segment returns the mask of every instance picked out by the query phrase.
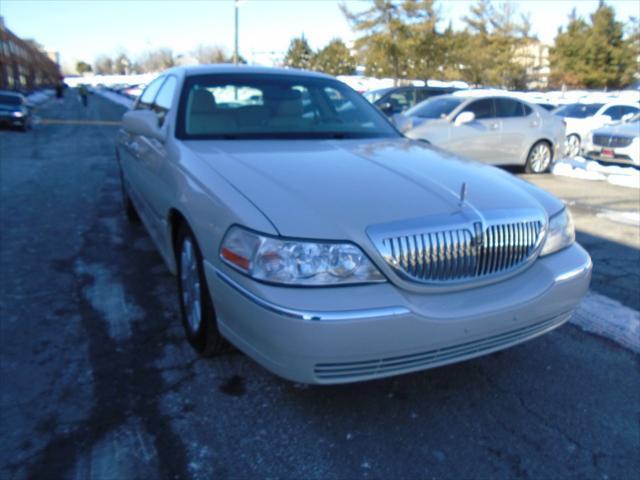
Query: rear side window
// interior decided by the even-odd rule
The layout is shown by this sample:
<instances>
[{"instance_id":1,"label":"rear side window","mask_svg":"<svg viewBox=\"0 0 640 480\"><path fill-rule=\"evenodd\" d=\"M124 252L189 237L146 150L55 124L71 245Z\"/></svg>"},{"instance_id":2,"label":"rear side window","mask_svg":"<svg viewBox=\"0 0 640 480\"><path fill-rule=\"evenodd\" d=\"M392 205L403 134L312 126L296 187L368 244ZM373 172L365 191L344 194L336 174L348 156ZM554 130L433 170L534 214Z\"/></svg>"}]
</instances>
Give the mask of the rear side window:
<instances>
[{"instance_id":1,"label":"rear side window","mask_svg":"<svg viewBox=\"0 0 640 480\"><path fill-rule=\"evenodd\" d=\"M522 103L512 99L504 98L495 98L496 117L501 118L516 117L520 117L524 115L523 107Z\"/></svg>"},{"instance_id":2,"label":"rear side window","mask_svg":"<svg viewBox=\"0 0 640 480\"><path fill-rule=\"evenodd\" d=\"M463 112L470 112L474 113L476 119L484 119L491 118L495 117L494 110L494 103L493 99L487 98L474 101L466 107L464 108Z\"/></svg>"},{"instance_id":3,"label":"rear side window","mask_svg":"<svg viewBox=\"0 0 640 480\"><path fill-rule=\"evenodd\" d=\"M170 109L172 104L175 92L177 81L175 77L169 75L157 94L153 105L153 109L158 116L160 126L163 123L166 115Z\"/></svg>"},{"instance_id":4,"label":"rear side window","mask_svg":"<svg viewBox=\"0 0 640 480\"><path fill-rule=\"evenodd\" d=\"M145 89L140 98L136 106L136 109L150 109L157 94L165 78L166 77L159 77L151 82Z\"/></svg>"},{"instance_id":5,"label":"rear side window","mask_svg":"<svg viewBox=\"0 0 640 480\"><path fill-rule=\"evenodd\" d=\"M523 103L521 103L524 114L524 116L527 116L533 113L533 109L527 105ZM543 106L543 108L547 108L545 107Z\"/></svg>"}]
</instances>

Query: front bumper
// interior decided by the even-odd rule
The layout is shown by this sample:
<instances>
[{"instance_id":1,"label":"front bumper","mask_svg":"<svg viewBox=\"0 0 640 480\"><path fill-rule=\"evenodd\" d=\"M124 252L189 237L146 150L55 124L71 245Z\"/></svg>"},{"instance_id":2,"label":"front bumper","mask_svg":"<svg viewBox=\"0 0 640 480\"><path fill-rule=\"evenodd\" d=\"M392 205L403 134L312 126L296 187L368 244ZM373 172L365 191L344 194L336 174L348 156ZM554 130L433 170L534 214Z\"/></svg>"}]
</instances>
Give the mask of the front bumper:
<instances>
[{"instance_id":1,"label":"front bumper","mask_svg":"<svg viewBox=\"0 0 640 480\"><path fill-rule=\"evenodd\" d=\"M604 147L592 144L588 141L585 141L582 146L581 152L584 157L602 162L632 165L636 166L640 166L640 142L635 142L626 147ZM609 150L613 152L613 156L603 155L603 150Z\"/></svg>"},{"instance_id":2,"label":"front bumper","mask_svg":"<svg viewBox=\"0 0 640 480\"><path fill-rule=\"evenodd\" d=\"M374 285L332 288L284 288L257 283L233 271L205 263L207 279L216 309L218 323L221 333L240 349L272 372L294 381L323 384L343 383L384 377L426 369L472 358L508 347L548 332L564 323L588 289L592 266L590 257L579 245L575 244L561 252L539 259L523 273L502 282L462 291L437 294L418 294L401 290L390 283Z\"/></svg>"}]
</instances>

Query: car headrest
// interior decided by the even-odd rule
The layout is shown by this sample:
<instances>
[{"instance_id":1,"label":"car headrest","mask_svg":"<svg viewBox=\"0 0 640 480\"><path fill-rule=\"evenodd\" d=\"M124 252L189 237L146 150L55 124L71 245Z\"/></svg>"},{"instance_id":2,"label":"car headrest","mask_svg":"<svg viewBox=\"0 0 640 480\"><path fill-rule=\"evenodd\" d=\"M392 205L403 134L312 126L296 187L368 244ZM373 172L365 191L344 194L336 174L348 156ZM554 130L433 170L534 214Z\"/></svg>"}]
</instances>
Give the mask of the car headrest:
<instances>
[{"instance_id":1,"label":"car headrest","mask_svg":"<svg viewBox=\"0 0 640 480\"><path fill-rule=\"evenodd\" d=\"M284 92L276 99L274 99L277 103L276 112L276 116L281 117L301 117L303 113L302 93L296 90L289 90Z\"/></svg>"},{"instance_id":2,"label":"car headrest","mask_svg":"<svg viewBox=\"0 0 640 480\"><path fill-rule=\"evenodd\" d=\"M211 92L205 89L194 89L191 93L191 113L210 113L216 110L216 102L215 98Z\"/></svg>"}]
</instances>

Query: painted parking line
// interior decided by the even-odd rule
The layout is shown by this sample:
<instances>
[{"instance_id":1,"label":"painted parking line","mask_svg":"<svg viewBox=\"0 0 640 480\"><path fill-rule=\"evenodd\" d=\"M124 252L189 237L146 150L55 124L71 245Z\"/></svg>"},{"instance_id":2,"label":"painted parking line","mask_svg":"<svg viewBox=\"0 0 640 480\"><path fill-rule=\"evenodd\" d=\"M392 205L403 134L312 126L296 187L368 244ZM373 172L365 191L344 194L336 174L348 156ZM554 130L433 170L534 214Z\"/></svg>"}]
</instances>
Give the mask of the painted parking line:
<instances>
[{"instance_id":1,"label":"painted parking line","mask_svg":"<svg viewBox=\"0 0 640 480\"><path fill-rule=\"evenodd\" d=\"M77 119L79 120L56 119L40 118L37 123L41 124L50 125L78 125L101 126L117 126L122 125L120 121L94 120L85 120Z\"/></svg>"}]
</instances>

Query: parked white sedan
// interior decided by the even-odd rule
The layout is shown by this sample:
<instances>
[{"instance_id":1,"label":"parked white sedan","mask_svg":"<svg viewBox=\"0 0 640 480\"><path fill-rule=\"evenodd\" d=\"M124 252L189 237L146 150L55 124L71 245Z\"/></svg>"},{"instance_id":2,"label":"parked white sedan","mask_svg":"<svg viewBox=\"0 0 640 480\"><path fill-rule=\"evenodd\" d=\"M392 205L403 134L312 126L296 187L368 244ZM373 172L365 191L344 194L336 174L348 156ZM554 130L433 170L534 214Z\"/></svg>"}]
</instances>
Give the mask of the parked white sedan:
<instances>
[{"instance_id":1,"label":"parked white sedan","mask_svg":"<svg viewBox=\"0 0 640 480\"><path fill-rule=\"evenodd\" d=\"M574 103L565 105L552 112L556 115L564 119L566 123L566 141L565 152L567 156L574 157L580 154L582 144L585 140L589 132L596 129L610 124L619 122L624 118L630 118L640 112L640 106L636 103L620 102L599 103Z\"/></svg>"},{"instance_id":2,"label":"parked white sedan","mask_svg":"<svg viewBox=\"0 0 640 480\"><path fill-rule=\"evenodd\" d=\"M548 170L554 159L561 155L565 136L563 122L543 108L503 93L486 93L469 90L432 98L421 103L394 118L399 127L411 138L425 140L454 154L495 165L522 165L529 173L542 173Z\"/></svg>"},{"instance_id":3,"label":"parked white sedan","mask_svg":"<svg viewBox=\"0 0 640 480\"><path fill-rule=\"evenodd\" d=\"M344 84L328 76L301 71L227 66L205 66L171 69L149 84L134 109L125 115L117 143L126 211L131 220L139 215L171 271L176 273L182 319L188 340L199 353L218 353L223 337L271 371L292 380L311 383L341 383L395 375L472 358L534 338L563 324L589 287L591 258L575 241L570 214L560 201L531 185L494 168L459 159L401 136L376 108Z\"/></svg>"}]
</instances>

